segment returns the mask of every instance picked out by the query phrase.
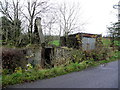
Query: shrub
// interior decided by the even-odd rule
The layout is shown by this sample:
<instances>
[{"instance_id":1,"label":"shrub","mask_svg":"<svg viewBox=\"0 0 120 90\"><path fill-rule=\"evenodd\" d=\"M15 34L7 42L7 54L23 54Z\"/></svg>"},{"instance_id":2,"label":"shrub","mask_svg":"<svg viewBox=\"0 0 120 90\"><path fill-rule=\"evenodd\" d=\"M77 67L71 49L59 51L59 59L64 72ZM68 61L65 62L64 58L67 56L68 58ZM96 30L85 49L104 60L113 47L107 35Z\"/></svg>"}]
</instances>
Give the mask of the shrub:
<instances>
[{"instance_id":1,"label":"shrub","mask_svg":"<svg viewBox=\"0 0 120 90\"><path fill-rule=\"evenodd\" d=\"M110 48L104 47L102 48L97 48L93 50L89 51L84 51L85 56L82 58L85 60L89 60L93 59L94 61L107 60L105 59L109 58L110 54L111 53Z\"/></svg>"},{"instance_id":2,"label":"shrub","mask_svg":"<svg viewBox=\"0 0 120 90\"><path fill-rule=\"evenodd\" d=\"M2 50L2 65L3 69L10 69L12 73L13 71L14 73L14 71L16 67L20 67L25 68L25 67L27 63L27 59L25 58L25 54L26 54L25 50L16 49L4 48Z\"/></svg>"},{"instance_id":3,"label":"shrub","mask_svg":"<svg viewBox=\"0 0 120 90\"><path fill-rule=\"evenodd\" d=\"M40 64L36 64L34 68L35 71L42 70L42 68Z\"/></svg>"},{"instance_id":4,"label":"shrub","mask_svg":"<svg viewBox=\"0 0 120 90\"><path fill-rule=\"evenodd\" d=\"M76 69L71 65L65 67L65 71L69 73L70 72L74 71Z\"/></svg>"},{"instance_id":5,"label":"shrub","mask_svg":"<svg viewBox=\"0 0 120 90\"><path fill-rule=\"evenodd\" d=\"M16 67L15 70L16 73L22 73L22 68L20 67Z\"/></svg>"},{"instance_id":6,"label":"shrub","mask_svg":"<svg viewBox=\"0 0 120 90\"><path fill-rule=\"evenodd\" d=\"M45 78L45 74L46 70L38 70L38 74L39 78L38 76L39 79L44 79Z\"/></svg>"},{"instance_id":7,"label":"shrub","mask_svg":"<svg viewBox=\"0 0 120 90\"><path fill-rule=\"evenodd\" d=\"M65 72L64 67L60 66L62 67L54 67L52 70L52 71L56 76L61 75L66 73L66 70Z\"/></svg>"},{"instance_id":8,"label":"shrub","mask_svg":"<svg viewBox=\"0 0 120 90\"><path fill-rule=\"evenodd\" d=\"M86 56L85 55L82 51L78 50L73 50L71 53L71 58L73 62L73 63L78 62L79 63L85 59L82 58Z\"/></svg>"},{"instance_id":9,"label":"shrub","mask_svg":"<svg viewBox=\"0 0 120 90\"><path fill-rule=\"evenodd\" d=\"M6 75L9 74L9 70L7 69L3 69L2 71L2 75Z\"/></svg>"}]
</instances>

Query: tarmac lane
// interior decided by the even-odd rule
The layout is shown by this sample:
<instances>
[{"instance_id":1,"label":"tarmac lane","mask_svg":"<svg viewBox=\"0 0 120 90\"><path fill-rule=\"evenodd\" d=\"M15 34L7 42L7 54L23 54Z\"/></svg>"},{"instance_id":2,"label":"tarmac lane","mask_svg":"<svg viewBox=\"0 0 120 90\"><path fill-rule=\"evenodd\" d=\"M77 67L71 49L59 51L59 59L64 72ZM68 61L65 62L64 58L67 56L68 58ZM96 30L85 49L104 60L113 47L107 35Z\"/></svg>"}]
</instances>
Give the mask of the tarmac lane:
<instances>
[{"instance_id":1,"label":"tarmac lane","mask_svg":"<svg viewBox=\"0 0 120 90\"><path fill-rule=\"evenodd\" d=\"M28 83L18 84L9 86L6 88L118 88L118 81L119 83L118 76L118 62L120 62L120 61L113 61L115 62L111 62L106 64L100 65L96 67L93 68L93 67L86 69L82 71L70 73L65 75L55 77L55 78L46 79L42 80L38 80L34 82Z\"/></svg>"}]
</instances>

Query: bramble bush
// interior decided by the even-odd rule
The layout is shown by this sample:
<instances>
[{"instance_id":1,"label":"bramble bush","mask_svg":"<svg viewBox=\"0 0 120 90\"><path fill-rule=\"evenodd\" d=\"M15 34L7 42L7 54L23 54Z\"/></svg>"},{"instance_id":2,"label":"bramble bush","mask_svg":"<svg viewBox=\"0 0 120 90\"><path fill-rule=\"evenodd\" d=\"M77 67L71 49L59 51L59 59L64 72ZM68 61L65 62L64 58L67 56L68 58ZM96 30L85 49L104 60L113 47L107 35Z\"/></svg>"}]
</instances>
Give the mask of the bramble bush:
<instances>
[{"instance_id":1,"label":"bramble bush","mask_svg":"<svg viewBox=\"0 0 120 90\"><path fill-rule=\"evenodd\" d=\"M20 67L23 69L24 69L27 63L27 60L25 56L26 53L25 50L17 49L7 48L3 48L1 54L2 52L1 56L2 54L2 68L4 69L8 69L10 73L13 73L15 69L15 68Z\"/></svg>"}]
</instances>

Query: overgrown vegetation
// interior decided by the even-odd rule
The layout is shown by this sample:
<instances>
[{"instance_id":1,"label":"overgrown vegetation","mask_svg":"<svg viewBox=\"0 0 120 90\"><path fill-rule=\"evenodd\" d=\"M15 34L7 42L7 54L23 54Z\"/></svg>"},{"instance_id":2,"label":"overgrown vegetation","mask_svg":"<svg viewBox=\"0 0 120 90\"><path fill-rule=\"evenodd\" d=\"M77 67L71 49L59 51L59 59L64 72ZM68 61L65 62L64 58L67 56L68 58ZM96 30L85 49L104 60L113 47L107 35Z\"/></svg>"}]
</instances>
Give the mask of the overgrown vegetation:
<instances>
[{"instance_id":1,"label":"overgrown vegetation","mask_svg":"<svg viewBox=\"0 0 120 90\"><path fill-rule=\"evenodd\" d=\"M9 73L13 73L15 69L16 68L20 66L20 67L25 68L26 63L27 65L27 60L25 56L26 55L25 52L26 54L25 50L19 49L6 48L2 48L2 53L1 51L2 55L1 53L2 57L2 68L4 69L8 69L9 71Z\"/></svg>"},{"instance_id":2,"label":"overgrown vegetation","mask_svg":"<svg viewBox=\"0 0 120 90\"><path fill-rule=\"evenodd\" d=\"M14 68L15 69L11 72L10 69L14 69L13 68L7 67L5 67L2 71L2 82L3 86L15 84L20 83L26 82L30 82L38 79L42 79L49 78L61 75L75 71L79 71L84 69L90 66L96 66L102 63L107 63L111 61L113 61L119 58L120 58L120 53L117 49L113 51L112 47L109 47L110 41L107 39L102 43L106 46L101 48L96 48L95 50L87 51L83 51L85 52L78 50L74 49L66 48L70 52L66 60L64 57L63 59L61 58L56 62L54 62L54 67L49 69L46 68L42 69L40 65L37 65L33 67L31 64L28 64L26 68L23 69L23 67L19 65L19 67L17 63L18 62L12 62L13 61L11 60L16 61L21 58L21 60L26 58L23 58L25 52L23 53L18 50L10 49L3 49L3 57L5 57L7 58L3 60L8 60L7 63L5 63L4 62L3 66L7 66L9 65L4 65L5 64L11 63L11 64ZM24 67L25 65L25 61L24 64L22 62L21 65L22 63ZM12 58L11 56L12 54ZM8 62L9 60L10 62ZM15 63L15 67L14 65Z\"/></svg>"},{"instance_id":3,"label":"overgrown vegetation","mask_svg":"<svg viewBox=\"0 0 120 90\"><path fill-rule=\"evenodd\" d=\"M74 5L70 8L65 8L65 7L70 5L65 4L57 5L61 7L56 8L55 13L51 13L55 11L50 11L54 6L53 7L49 4L48 0L39 1L39 0L28 1L26 2L26 6L22 5L19 0L15 1L15 0L10 1L4 0L5 1L0 1L0 11L4 16L0 18L2 22L2 26L0 34L2 35L2 40L0 40L0 44L1 42L3 46L2 52L0 52L2 59L2 64L3 70L1 71L0 72L2 72L2 82L3 86L9 85L26 82L30 82L39 79L49 78L61 75L75 71L79 71L84 69L90 66L94 66L98 65L102 63L107 63L111 61L113 61L119 58L120 58L118 54L120 54L120 52L116 49L120 50L120 45L118 35L119 35L119 31L118 24L120 23L115 23L113 26L108 28L109 29L111 34L111 38L107 39L103 39L103 44L101 41L102 37L97 38L96 41L97 48L93 50L86 51L82 51L82 42L79 40L83 39L78 36L76 37L78 41L77 42L75 38L70 38L70 42L68 39L68 35L71 31L72 30L79 30L79 26L81 26L75 21L79 21L78 16L76 16L76 10L80 11L79 10L78 6L74 6ZM78 49L74 49L66 48L67 49L69 53L60 57L61 58L57 57L58 60L53 60L52 64L54 67L48 65L48 67L46 68L42 68L38 63L38 65L34 65L28 64L27 59L28 58L32 56L26 56L26 51L19 47L23 47L26 48L30 47L35 48L33 47L38 47L42 46L42 51L44 55L45 50L44 47L47 46L51 45L56 46L60 46L59 39L61 34L62 34L61 30L63 33L66 39L65 40L66 45L64 46L72 47ZM48 36L42 37L42 29L45 30L49 29L48 30L43 32L49 35ZM37 25L36 22L37 16L42 16L41 17L43 22L42 23L40 17L39 18L39 22ZM58 34L60 35L52 36L53 30L55 30L55 28ZM65 11L67 9L70 15L66 15ZM46 40L41 43L39 43L43 40L41 39L45 39ZM26 8L26 12L22 12L24 11L25 10L21 10ZM59 26L57 28L53 27L55 26ZM73 44L71 44L70 46L71 40ZM43 24L41 28L41 23ZM61 17L56 17L56 16L60 16ZM47 16L48 14L49 12L49 16ZM60 27L60 31L58 30ZM60 8L60 10L57 9ZM50 69L48 69L49 66ZM42 53L41 56L42 58ZM49 54L48 57L49 59ZM1 80L1 75L0 78Z\"/></svg>"},{"instance_id":4,"label":"overgrown vegetation","mask_svg":"<svg viewBox=\"0 0 120 90\"><path fill-rule=\"evenodd\" d=\"M103 48L103 49L98 51L98 48L97 50L89 51L82 52L78 50L73 50L72 54L71 52L72 58L69 60L64 61L66 60L64 60L60 62L57 62L58 65L53 67L53 68L48 69L46 68L47 69L42 69L40 65L36 65L34 68L31 64L28 64L26 69L24 70L20 67L16 67L14 73L10 74L8 69L4 69L2 72L3 76L2 74L2 85L4 86L16 84L18 83L29 82L39 79L42 79L54 77L61 75L63 75L71 72L78 71L85 69L91 66L96 66L100 64L107 63L115 60L119 58L120 58L120 55L117 54L120 54L119 50L111 51L112 50L109 46L109 48Z\"/></svg>"},{"instance_id":5,"label":"overgrown vegetation","mask_svg":"<svg viewBox=\"0 0 120 90\"><path fill-rule=\"evenodd\" d=\"M109 35L111 42L110 46L114 46L112 47L116 46L118 49L119 51L120 49L120 41L119 43L120 39L120 22L118 21L119 22L112 23L111 26L108 27L108 32L110 33L110 37Z\"/></svg>"},{"instance_id":6,"label":"overgrown vegetation","mask_svg":"<svg viewBox=\"0 0 120 90\"><path fill-rule=\"evenodd\" d=\"M110 43L110 38L103 38L102 41L104 45L104 46L109 47L111 42Z\"/></svg>"},{"instance_id":7,"label":"overgrown vegetation","mask_svg":"<svg viewBox=\"0 0 120 90\"><path fill-rule=\"evenodd\" d=\"M96 66L100 64L107 63L115 60L119 58L117 54L120 54L120 52L116 51L114 56L110 57L108 60L96 61L96 62L92 60L88 60L80 62L81 63L75 62L77 63L71 63L70 65L66 66L61 66L55 67L51 69L43 69L29 68L28 71L23 72L20 68L15 72L13 74L9 75L4 74L2 77L2 82L3 86L17 84L17 83L30 82L38 79L42 79L54 77L61 75L62 75L75 71L79 71L84 69L90 66ZM6 72L4 69L3 73Z\"/></svg>"}]
</instances>

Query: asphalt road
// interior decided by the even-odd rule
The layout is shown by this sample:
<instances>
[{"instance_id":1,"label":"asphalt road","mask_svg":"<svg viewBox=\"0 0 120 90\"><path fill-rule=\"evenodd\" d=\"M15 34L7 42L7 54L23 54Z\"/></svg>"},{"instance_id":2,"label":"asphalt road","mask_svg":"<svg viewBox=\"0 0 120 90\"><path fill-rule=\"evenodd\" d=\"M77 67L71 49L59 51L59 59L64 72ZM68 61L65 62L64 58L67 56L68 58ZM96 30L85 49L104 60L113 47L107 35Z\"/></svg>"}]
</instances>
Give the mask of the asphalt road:
<instances>
[{"instance_id":1,"label":"asphalt road","mask_svg":"<svg viewBox=\"0 0 120 90\"><path fill-rule=\"evenodd\" d=\"M89 68L85 70L79 72L75 72L68 74L64 75L49 79L39 80L36 81L31 83L27 83L9 86L8 88L118 88L118 61L114 61L114 62L109 63L105 65L101 65L97 67L93 68Z\"/></svg>"}]
</instances>

